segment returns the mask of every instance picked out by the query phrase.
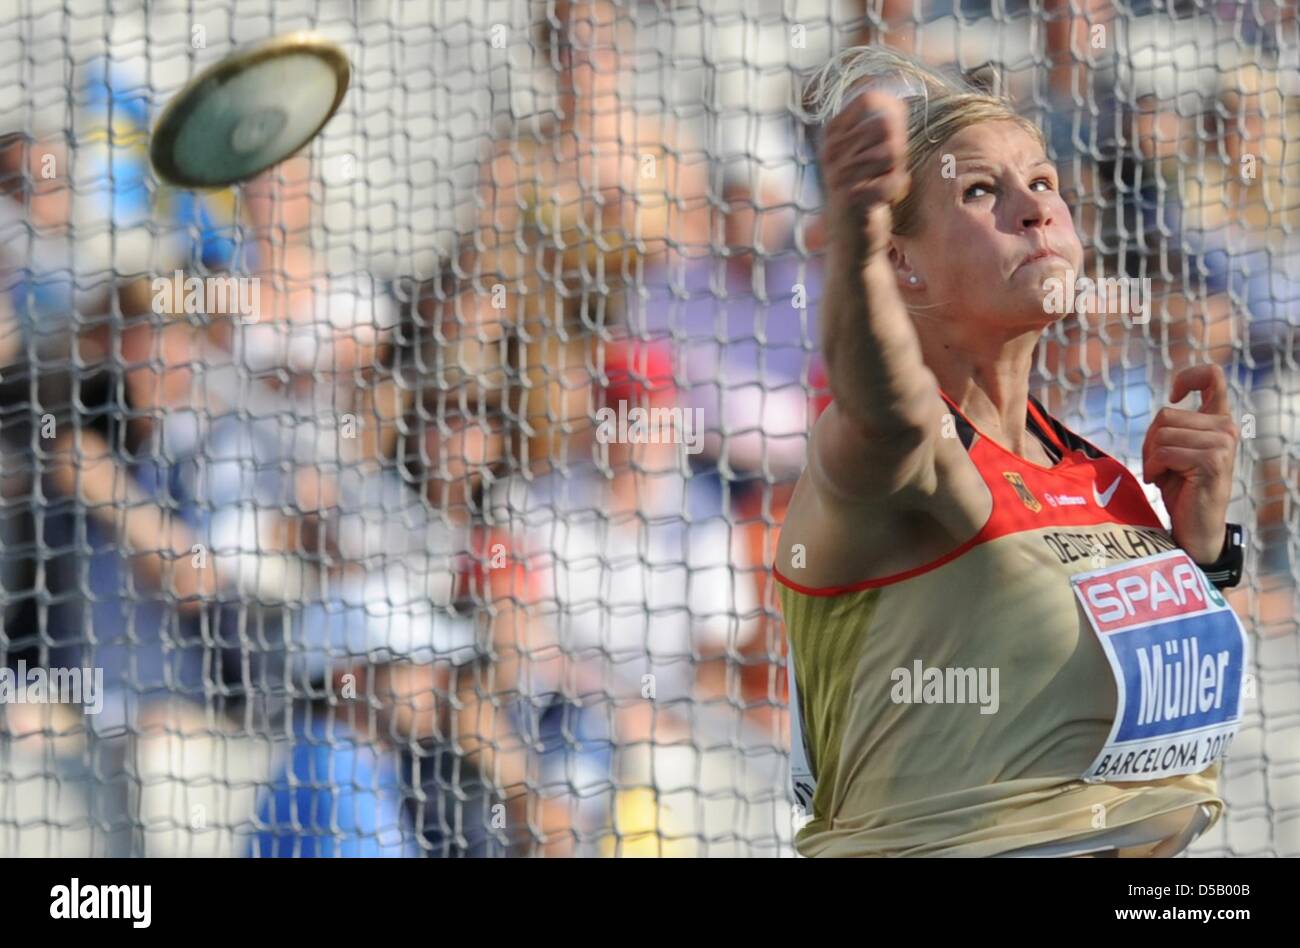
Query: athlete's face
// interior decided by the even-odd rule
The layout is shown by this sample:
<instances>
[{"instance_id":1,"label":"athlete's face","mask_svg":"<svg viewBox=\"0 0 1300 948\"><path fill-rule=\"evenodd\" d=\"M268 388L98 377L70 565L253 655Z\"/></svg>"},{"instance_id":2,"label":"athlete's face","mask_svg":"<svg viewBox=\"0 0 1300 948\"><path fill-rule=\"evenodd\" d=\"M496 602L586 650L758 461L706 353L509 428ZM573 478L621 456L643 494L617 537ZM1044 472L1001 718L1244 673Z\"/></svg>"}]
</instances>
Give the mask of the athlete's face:
<instances>
[{"instance_id":1,"label":"athlete's face","mask_svg":"<svg viewBox=\"0 0 1300 948\"><path fill-rule=\"evenodd\" d=\"M930 311L1002 328L1041 327L1058 317L1047 312L1045 283L1051 279L1066 280L1069 272L1079 273L1084 254L1068 208L1060 195L1057 171L1035 138L1013 121L979 123L954 134L919 175L925 175L918 234L898 240L919 283L904 285L920 289L909 301L932 307Z\"/></svg>"}]
</instances>

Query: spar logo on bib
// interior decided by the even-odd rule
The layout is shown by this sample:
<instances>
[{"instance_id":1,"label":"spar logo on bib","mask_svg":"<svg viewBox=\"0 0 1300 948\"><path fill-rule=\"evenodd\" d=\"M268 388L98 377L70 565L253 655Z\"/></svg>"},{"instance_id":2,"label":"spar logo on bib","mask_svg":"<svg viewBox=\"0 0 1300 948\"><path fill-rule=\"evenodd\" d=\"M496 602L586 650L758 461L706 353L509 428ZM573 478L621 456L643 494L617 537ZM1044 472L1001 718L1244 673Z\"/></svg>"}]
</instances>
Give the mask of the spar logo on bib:
<instances>
[{"instance_id":1,"label":"spar logo on bib","mask_svg":"<svg viewBox=\"0 0 1300 948\"><path fill-rule=\"evenodd\" d=\"M1243 673L1246 659L1246 640L1241 624L1227 603L1185 552L1178 550L1078 576L1072 580L1079 601L1108 659L1115 679L1118 704L1110 737L1087 775L1096 780L1138 780L1200 772L1224 756L1240 721Z\"/></svg>"}]
</instances>

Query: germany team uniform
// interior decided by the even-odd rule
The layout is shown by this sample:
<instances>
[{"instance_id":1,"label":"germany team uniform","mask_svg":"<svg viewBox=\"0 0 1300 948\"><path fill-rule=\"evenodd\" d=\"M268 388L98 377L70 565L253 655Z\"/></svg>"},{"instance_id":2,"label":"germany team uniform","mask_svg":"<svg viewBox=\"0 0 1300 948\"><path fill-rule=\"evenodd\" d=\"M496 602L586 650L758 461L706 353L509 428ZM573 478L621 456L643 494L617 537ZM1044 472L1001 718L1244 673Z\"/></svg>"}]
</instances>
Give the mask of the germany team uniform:
<instances>
[{"instance_id":1,"label":"germany team uniform","mask_svg":"<svg viewBox=\"0 0 1300 948\"><path fill-rule=\"evenodd\" d=\"M795 839L798 852L812 856L1174 854L1221 816L1218 770L1240 720L1247 639L1239 621L1202 570L1173 542L1129 470L1051 418L1031 396L1026 421L1058 463L1049 468L1024 460L980 434L947 397L955 430L993 495L993 513L975 537L940 559L909 571L844 587L814 589L776 572L790 644L794 793L811 817Z\"/></svg>"}]
</instances>

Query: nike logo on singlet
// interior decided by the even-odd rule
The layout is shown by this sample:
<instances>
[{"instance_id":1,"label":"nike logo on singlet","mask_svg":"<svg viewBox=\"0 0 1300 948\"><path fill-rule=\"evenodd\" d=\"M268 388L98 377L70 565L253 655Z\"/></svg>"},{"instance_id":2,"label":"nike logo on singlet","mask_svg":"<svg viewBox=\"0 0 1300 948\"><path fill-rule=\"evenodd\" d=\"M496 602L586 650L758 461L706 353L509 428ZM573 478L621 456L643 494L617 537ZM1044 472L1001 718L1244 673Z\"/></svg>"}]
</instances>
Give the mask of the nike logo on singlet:
<instances>
[{"instance_id":1,"label":"nike logo on singlet","mask_svg":"<svg viewBox=\"0 0 1300 948\"><path fill-rule=\"evenodd\" d=\"M1092 487L1095 501L1098 505L1105 508L1113 497L1121 482L1122 478L1116 477L1112 484L1102 493L1098 494L1095 480Z\"/></svg>"}]
</instances>

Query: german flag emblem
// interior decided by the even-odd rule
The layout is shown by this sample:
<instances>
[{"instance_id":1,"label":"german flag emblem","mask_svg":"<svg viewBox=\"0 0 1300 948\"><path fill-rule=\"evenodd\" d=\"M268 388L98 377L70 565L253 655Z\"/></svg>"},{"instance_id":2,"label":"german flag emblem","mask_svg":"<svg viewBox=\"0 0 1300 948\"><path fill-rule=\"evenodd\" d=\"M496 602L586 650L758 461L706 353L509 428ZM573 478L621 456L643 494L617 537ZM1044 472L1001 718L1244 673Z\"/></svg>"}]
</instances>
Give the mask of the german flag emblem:
<instances>
[{"instance_id":1,"label":"german flag emblem","mask_svg":"<svg viewBox=\"0 0 1300 948\"><path fill-rule=\"evenodd\" d=\"M1036 513L1042 511L1042 505L1030 491L1018 472L1003 472L1004 478L1011 484L1026 507L1031 511Z\"/></svg>"}]
</instances>

